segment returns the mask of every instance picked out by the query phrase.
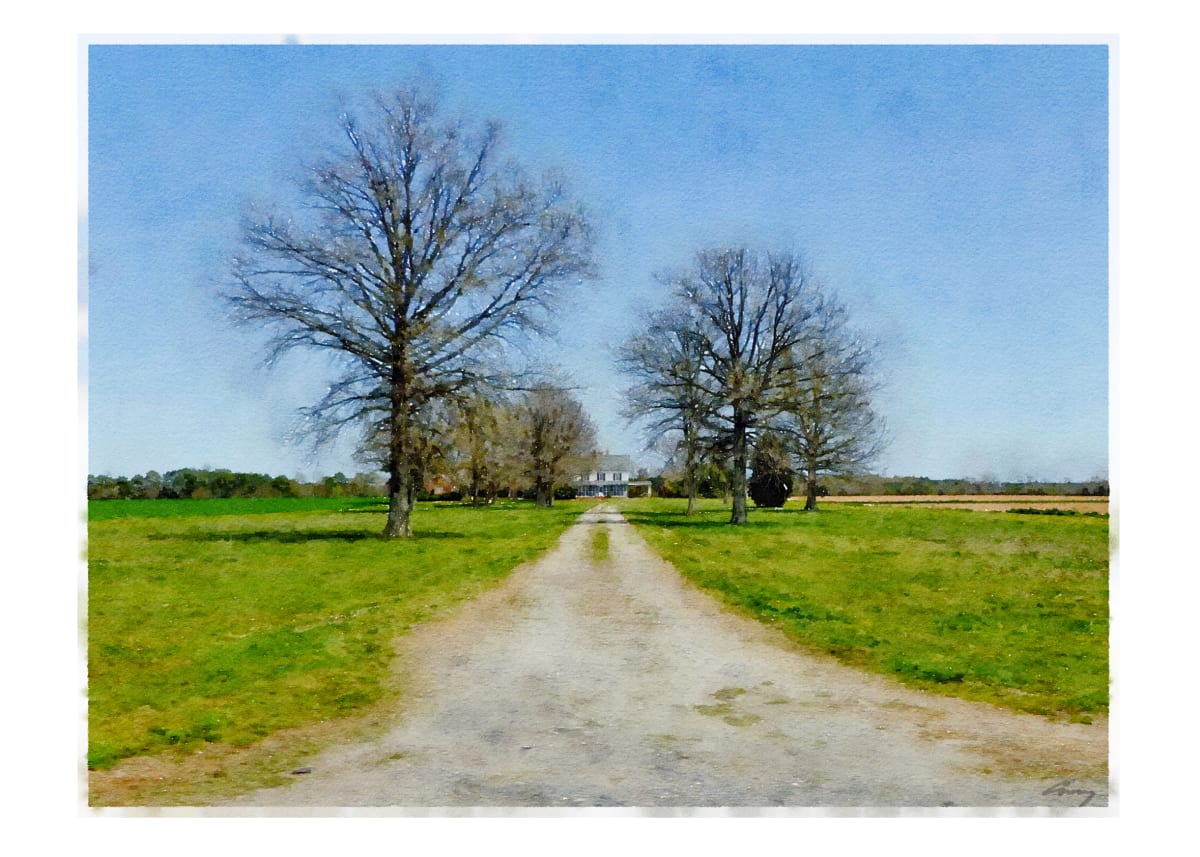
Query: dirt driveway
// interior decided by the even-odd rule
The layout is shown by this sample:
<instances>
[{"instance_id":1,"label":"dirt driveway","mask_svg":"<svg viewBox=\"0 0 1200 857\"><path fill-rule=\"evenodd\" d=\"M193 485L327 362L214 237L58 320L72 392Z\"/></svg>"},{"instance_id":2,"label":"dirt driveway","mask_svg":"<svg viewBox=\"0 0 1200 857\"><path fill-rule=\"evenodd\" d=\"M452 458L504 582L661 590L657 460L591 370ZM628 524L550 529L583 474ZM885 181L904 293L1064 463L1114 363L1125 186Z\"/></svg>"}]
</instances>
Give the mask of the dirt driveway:
<instances>
[{"instance_id":1,"label":"dirt driveway","mask_svg":"<svg viewBox=\"0 0 1200 857\"><path fill-rule=\"evenodd\" d=\"M682 580L673 567L656 557L619 513L598 508L569 529L555 549L452 617L418 630L405 641L404 660L417 690L389 733L370 743L337 747L304 763L312 769L286 787L251 793L233 806L544 807L781 807L1106 806L1107 724L1065 724L918 692L800 651L772 629L734 615ZM610 559L597 564L590 559L591 539L598 526L610 533Z\"/></svg>"}]
</instances>

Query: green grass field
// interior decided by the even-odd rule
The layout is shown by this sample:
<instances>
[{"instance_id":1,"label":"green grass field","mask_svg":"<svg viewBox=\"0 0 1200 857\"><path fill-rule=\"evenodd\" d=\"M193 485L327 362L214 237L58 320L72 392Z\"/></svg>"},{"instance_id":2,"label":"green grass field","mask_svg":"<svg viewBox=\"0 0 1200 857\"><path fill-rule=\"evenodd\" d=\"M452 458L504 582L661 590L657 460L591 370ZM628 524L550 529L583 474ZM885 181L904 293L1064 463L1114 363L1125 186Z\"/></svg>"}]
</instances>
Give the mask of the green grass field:
<instances>
[{"instance_id":1,"label":"green grass field","mask_svg":"<svg viewBox=\"0 0 1200 857\"><path fill-rule=\"evenodd\" d=\"M348 499L107 501L89 504L88 655L89 767L101 772L128 758L185 760L201 749L245 752L270 736L355 716L403 693L392 672L393 641L417 623L445 614L546 550L590 503L562 503L543 511L521 502L479 509L422 502L414 515L415 540L397 542L380 539L385 509L377 500ZM697 584L736 608L780 628L802 644L931 691L1085 721L1108 712L1108 518L1009 514L894 506L825 505L819 513L753 509L749 527L727 526L728 508L708 500L694 519L683 516L684 500L624 500L620 508L654 548ZM240 786L187 782L176 791L126 795L131 802L186 801L204 789ZM599 530L589 546L596 562L608 557L607 534Z\"/></svg>"},{"instance_id":2,"label":"green grass field","mask_svg":"<svg viewBox=\"0 0 1200 857\"><path fill-rule=\"evenodd\" d=\"M684 517L684 500L625 500L620 509L656 550L695 583L727 603L779 628L797 641L848 662L936 692L1003 705L1013 709L1086 721L1108 710L1108 521L1107 517L1017 515L966 510L826 504L815 515L790 508L779 510L751 509L748 527L727 526L729 511L718 501L704 501L700 516Z\"/></svg>"},{"instance_id":3,"label":"green grass field","mask_svg":"<svg viewBox=\"0 0 1200 857\"><path fill-rule=\"evenodd\" d=\"M394 653L391 641L414 625L443 613L502 579L517 566L547 550L587 504L561 503L548 510L517 502L476 509L454 505L420 503L412 518L417 537L403 542L380 539L386 509L375 500L232 500L102 501L89 504L87 607L89 767L101 771L130 756L179 754L209 745L246 747L277 731L351 715L384 698Z\"/></svg>"},{"instance_id":4,"label":"green grass field","mask_svg":"<svg viewBox=\"0 0 1200 857\"><path fill-rule=\"evenodd\" d=\"M209 517L279 513L358 511L386 511L386 501L381 498L263 498L149 500L109 500L88 502L88 522L128 518L194 517Z\"/></svg>"}]
</instances>

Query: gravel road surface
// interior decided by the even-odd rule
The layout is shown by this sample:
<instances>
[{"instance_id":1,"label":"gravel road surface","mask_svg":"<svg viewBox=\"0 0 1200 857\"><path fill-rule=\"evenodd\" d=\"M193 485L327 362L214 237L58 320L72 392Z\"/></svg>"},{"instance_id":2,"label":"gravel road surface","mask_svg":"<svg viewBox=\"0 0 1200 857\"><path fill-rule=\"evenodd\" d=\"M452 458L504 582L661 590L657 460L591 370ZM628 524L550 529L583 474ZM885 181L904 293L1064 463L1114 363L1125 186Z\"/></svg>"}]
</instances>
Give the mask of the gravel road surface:
<instances>
[{"instance_id":1,"label":"gravel road surface","mask_svg":"<svg viewBox=\"0 0 1200 857\"><path fill-rule=\"evenodd\" d=\"M448 619L419 628L400 644L414 692L390 731L370 743L337 746L307 761L288 786L246 794L231 807L1071 807L1108 805L1107 724L1067 724L924 693L805 652L767 626L735 615L684 581L674 568L654 555L620 514L603 507L584 515L551 552ZM591 537L599 526L609 531L609 559L598 563L591 560Z\"/></svg>"}]
</instances>

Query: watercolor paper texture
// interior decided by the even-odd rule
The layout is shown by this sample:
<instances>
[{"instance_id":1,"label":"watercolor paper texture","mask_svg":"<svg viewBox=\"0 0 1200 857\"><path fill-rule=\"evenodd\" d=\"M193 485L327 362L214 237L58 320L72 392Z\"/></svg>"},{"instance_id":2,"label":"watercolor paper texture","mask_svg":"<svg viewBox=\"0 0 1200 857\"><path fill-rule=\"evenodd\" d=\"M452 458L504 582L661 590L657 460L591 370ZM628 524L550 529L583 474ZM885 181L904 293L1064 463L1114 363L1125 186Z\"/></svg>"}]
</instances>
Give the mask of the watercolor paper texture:
<instances>
[{"instance_id":1,"label":"watercolor paper texture","mask_svg":"<svg viewBox=\"0 0 1200 857\"><path fill-rule=\"evenodd\" d=\"M559 175L594 227L594 270L563 283L550 335L514 339L520 358L567 379L596 427L596 450L627 461L621 484L661 472L668 452L625 418L630 381L614 357L669 298L667 280L712 247L793 253L845 306L855 328L877 343L878 387L872 403L888 430L870 473L889 478L1107 485L1109 461L1110 72L1114 47L1101 41L1054 44L92 44L87 47L86 325L88 474L112 477L203 467L308 481L365 470L354 429L317 450L293 441L299 412L325 396L339 369L327 355L297 348L267 367L268 330L232 324L227 295L247 217L270 206L303 212L313 164L348 153L341 114L370 115L372 94L417 82L469 130L497 120L503 152L533 176ZM403 653L422 692L401 725L300 762L284 787L240 793L188 792L232 815L290 807L439 807L445 812L618 807L803 811L807 808L1018 807L1051 813L1103 813L1108 805L1107 703L1056 719L935 692L928 701L895 675L953 685L963 675L896 656L889 677L832 661L839 644L819 644L818 656L786 648L767 625L729 611L674 572L672 548L627 506L590 509L533 562L437 623L420 620ZM223 535L163 535L149 522L143 539L189 539L208 551L291 544L231 518ZM111 796L161 762L116 747L97 776ZM1104 603L1082 626L1107 641L1107 555L1083 563ZM372 541L345 525L313 539L351 552ZM380 608L376 601L339 607L334 619L298 623L297 635ZM131 712L160 737L168 734L146 704ZM959 613L938 620L956 632L981 617ZM328 657L341 658L350 633L329 641ZM449 523L425 544L454 543Z\"/></svg>"}]
</instances>

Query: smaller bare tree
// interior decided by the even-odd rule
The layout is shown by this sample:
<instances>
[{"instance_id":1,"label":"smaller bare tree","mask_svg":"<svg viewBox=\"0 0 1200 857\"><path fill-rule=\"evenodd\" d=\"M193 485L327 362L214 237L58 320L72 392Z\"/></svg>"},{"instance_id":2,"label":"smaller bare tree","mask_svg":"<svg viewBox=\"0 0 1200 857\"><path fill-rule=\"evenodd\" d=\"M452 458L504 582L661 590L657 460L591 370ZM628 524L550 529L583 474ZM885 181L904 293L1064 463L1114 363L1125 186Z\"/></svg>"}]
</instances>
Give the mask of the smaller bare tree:
<instances>
[{"instance_id":1,"label":"smaller bare tree","mask_svg":"<svg viewBox=\"0 0 1200 857\"><path fill-rule=\"evenodd\" d=\"M465 483L473 506L479 506L481 493L491 498L495 494L502 471L501 457L502 452L497 413L500 407L498 398L477 393L472 396L459 401L454 409L449 432L449 450L446 456L451 467Z\"/></svg>"},{"instance_id":2,"label":"smaller bare tree","mask_svg":"<svg viewBox=\"0 0 1200 857\"><path fill-rule=\"evenodd\" d=\"M872 406L871 398L876 388L874 378L875 348L849 328L847 310L828 294L822 296L812 316L810 335L794 347L785 376L783 412L778 424L805 480L805 511L816 511L820 475L854 473L876 457L887 439L884 422Z\"/></svg>"},{"instance_id":3,"label":"smaller bare tree","mask_svg":"<svg viewBox=\"0 0 1200 857\"><path fill-rule=\"evenodd\" d=\"M555 485L564 483L569 476L584 471L595 458L596 429L581 404L566 388L549 383L541 383L528 390L507 413L504 433L509 437L510 450L516 461L515 470L519 470L533 487L537 506L544 507L552 506Z\"/></svg>"},{"instance_id":4,"label":"smaller bare tree","mask_svg":"<svg viewBox=\"0 0 1200 857\"><path fill-rule=\"evenodd\" d=\"M686 308L677 307L652 314L645 329L624 343L618 354L619 368L635 382L628 390L623 415L629 422L642 421L649 447L662 445L663 438L674 438L672 456L681 464L688 498L687 515L696 514L697 469L706 448L706 432L715 399L703 384L703 362L705 342L694 319L689 317Z\"/></svg>"}]
</instances>

